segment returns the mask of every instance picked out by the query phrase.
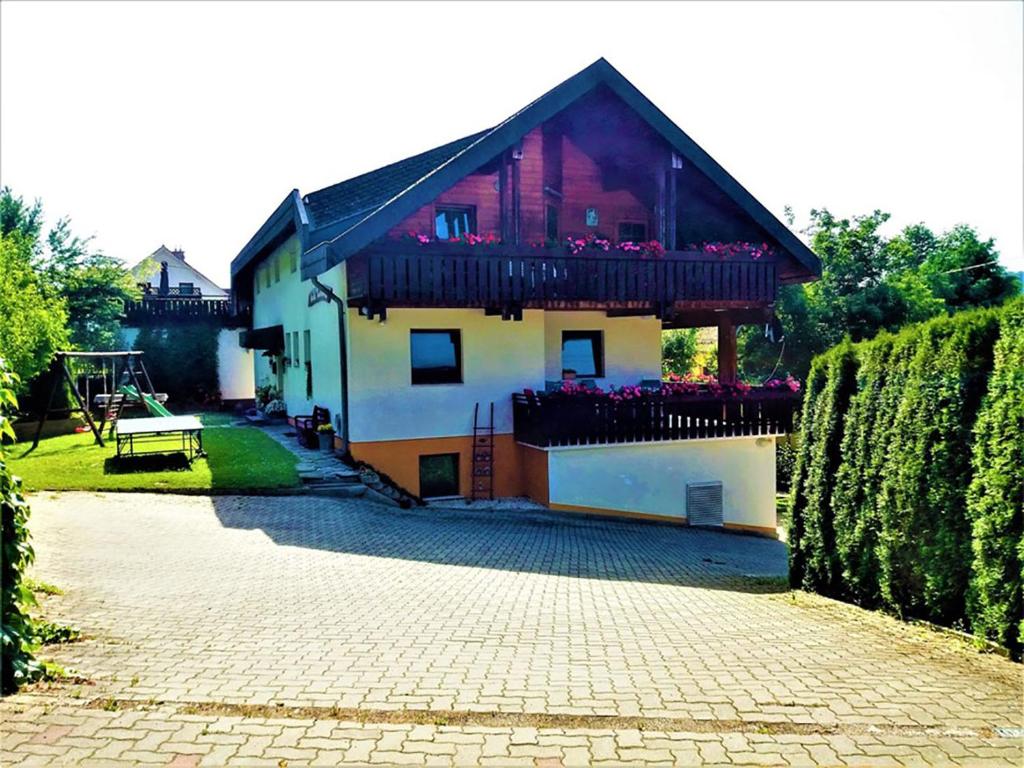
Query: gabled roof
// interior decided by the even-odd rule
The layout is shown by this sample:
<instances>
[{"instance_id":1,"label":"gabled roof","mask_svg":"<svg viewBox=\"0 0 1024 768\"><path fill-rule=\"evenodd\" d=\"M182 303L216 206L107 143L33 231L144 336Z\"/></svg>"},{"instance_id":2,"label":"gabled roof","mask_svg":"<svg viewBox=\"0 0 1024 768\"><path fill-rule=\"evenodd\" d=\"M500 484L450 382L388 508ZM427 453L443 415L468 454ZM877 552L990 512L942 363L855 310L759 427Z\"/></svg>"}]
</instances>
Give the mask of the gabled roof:
<instances>
[{"instance_id":1,"label":"gabled roof","mask_svg":"<svg viewBox=\"0 0 1024 768\"><path fill-rule=\"evenodd\" d=\"M162 244L148 256L142 259L128 270L139 281L147 280L159 274L161 262L176 264L176 268L184 268L224 293L228 293L227 289L221 287L214 281L202 273L194 266L186 261L182 251L171 250Z\"/></svg>"},{"instance_id":2,"label":"gabled roof","mask_svg":"<svg viewBox=\"0 0 1024 768\"><path fill-rule=\"evenodd\" d=\"M300 198L293 191L291 216L283 209L290 200L285 201L232 263L232 276L263 254L274 233L266 232L275 218L279 223L289 219L307 221L304 229L295 224L291 232L301 229L304 251L300 267L304 280L326 271L387 233L391 228L469 174L521 140L528 133L600 85L607 87L651 126L676 151L714 182L811 274L820 274L822 266L812 251L620 73L602 58L562 83L494 127Z\"/></svg>"},{"instance_id":3,"label":"gabled roof","mask_svg":"<svg viewBox=\"0 0 1024 768\"><path fill-rule=\"evenodd\" d=\"M365 214L397 195L452 158L487 132L483 131L474 134L306 195L304 199L313 227L348 219L360 214Z\"/></svg>"}]
</instances>

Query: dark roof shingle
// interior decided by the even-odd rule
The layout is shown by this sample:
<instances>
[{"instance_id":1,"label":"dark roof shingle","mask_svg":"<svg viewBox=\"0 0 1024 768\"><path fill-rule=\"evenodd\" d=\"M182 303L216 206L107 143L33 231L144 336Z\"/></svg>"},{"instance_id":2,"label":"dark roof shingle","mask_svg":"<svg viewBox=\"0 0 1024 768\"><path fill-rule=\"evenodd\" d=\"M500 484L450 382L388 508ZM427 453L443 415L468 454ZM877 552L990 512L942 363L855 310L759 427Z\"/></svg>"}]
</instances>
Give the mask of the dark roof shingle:
<instances>
[{"instance_id":1,"label":"dark roof shingle","mask_svg":"<svg viewBox=\"0 0 1024 768\"><path fill-rule=\"evenodd\" d=\"M314 228L352 217L361 212L367 212L383 204L449 160L488 132L488 129L344 181L305 195L306 208Z\"/></svg>"}]
</instances>

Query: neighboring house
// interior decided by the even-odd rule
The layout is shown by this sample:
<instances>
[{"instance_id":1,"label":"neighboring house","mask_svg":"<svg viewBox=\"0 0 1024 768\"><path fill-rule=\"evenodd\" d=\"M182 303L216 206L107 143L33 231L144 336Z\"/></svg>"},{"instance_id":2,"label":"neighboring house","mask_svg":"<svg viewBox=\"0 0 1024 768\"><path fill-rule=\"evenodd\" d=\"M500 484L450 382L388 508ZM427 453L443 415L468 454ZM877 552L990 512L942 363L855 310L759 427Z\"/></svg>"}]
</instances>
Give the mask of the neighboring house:
<instances>
[{"instance_id":1,"label":"neighboring house","mask_svg":"<svg viewBox=\"0 0 1024 768\"><path fill-rule=\"evenodd\" d=\"M721 380L729 384L736 379L736 326L770 322L779 284L815 280L821 265L809 249L603 58L547 93L497 126L310 194L291 191L231 263L235 301L252 304L253 328L245 342L258 350L256 382L280 386L290 414L308 414L315 404L331 409L339 445L420 496L479 495L491 483L496 496L528 496L555 509L659 517L775 533L775 436L788 430L797 401L789 392L652 394L641 399L541 394L569 378L593 387L661 384L661 329L716 326ZM484 423L494 402L494 449L474 441L474 408L479 403ZM593 236L611 239L606 250Z\"/></svg>"},{"instance_id":2,"label":"neighboring house","mask_svg":"<svg viewBox=\"0 0 1024 768\"><path fill-rule=\"evenodd\" d=\"M228 290L218 286L186 261L184 251L169 249L163 245L129 269L144 292L139 302L129 302L122 330L123 344L132 349L142 327L158 327L177 335L179 344L188 345L196 342L196 334L216 333L216 387L222 401L244 403L254 399L252 351L240 345L240 335L249 323L249 314L236 312ZM159 389L172 389L170 382L154 382ZM208 345L196 344L197 348L204 348Z\"/></svg>"},{"instance_id":3,"label":"neighboring house","mask_svg":"<svg viewBox=\"0 0 1024 768\"><path fill-rule=\"evenodd\" d=\"M158 249L131 268L130 272L144 289L146 293L158 293L160 289L162 265L166 265L168 288L168 295L177 296L199 296L212 299L229 299L229 291L218 286L192 266L186 262L184 251L179 249L171 250L162 244Z\"/></svg>"}]
</instances>

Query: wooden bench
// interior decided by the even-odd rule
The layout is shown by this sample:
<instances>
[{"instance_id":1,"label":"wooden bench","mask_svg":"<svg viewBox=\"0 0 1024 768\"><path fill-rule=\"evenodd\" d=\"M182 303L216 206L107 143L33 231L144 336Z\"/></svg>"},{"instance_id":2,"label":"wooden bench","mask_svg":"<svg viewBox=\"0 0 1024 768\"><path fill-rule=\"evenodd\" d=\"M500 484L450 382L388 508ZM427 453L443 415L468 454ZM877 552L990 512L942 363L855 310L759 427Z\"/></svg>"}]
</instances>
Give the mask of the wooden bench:
<instances>
[{"instance_id":1,"label":"wooden bench","mask_svg":"<svg viewBox=\"0 0 1024 768\"><path fill-rule=\"evenodd\" d=\"M313 449L319 449L317 428L323 424L330 424L330 410L315 405L312 414L308 415L294 416L294 424L298 441L301 446Z\"/></svg>"}]
</instances>

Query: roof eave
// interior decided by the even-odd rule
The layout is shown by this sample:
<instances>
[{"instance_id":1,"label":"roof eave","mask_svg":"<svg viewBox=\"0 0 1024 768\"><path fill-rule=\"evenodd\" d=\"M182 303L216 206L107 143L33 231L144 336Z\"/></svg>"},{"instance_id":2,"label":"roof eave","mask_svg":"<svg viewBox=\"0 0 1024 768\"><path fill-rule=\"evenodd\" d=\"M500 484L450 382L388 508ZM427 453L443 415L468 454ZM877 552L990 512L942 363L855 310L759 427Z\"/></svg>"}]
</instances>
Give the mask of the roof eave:
<instances>
[{"instance_id":1,"label":"roof eave","mask_svg":"<svg viewBox=\"0 0 1024 768\"><path fill-rule=\"evenodd\" d=\"M298 190L294 188L284 199L231 262L231 281L241 272L261 257L262 252L288 225L292 225L304 238L309 228L308 216Z\"/></svg>"}]
</instances>

